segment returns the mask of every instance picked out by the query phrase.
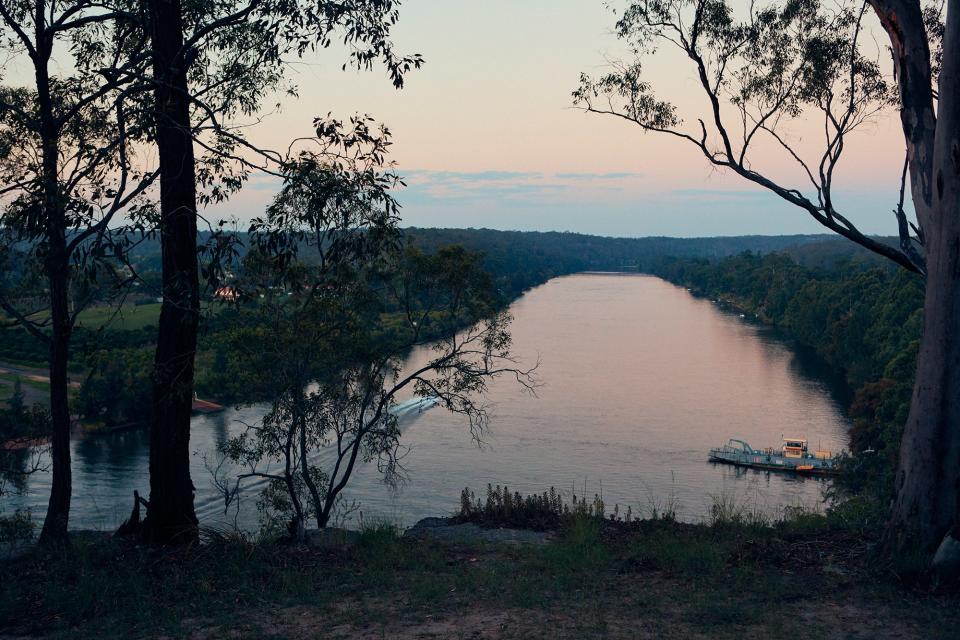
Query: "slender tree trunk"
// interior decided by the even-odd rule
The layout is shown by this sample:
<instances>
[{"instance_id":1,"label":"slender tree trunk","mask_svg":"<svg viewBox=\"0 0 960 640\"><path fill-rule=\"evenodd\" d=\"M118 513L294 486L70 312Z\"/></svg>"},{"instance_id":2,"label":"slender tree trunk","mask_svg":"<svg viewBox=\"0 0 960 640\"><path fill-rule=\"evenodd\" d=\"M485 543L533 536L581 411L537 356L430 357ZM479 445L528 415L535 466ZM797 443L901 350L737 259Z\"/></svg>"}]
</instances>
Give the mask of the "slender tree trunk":
<instances>
[{"instance_id":1,"label":"slender tree trunk","mask_svg":"<svg viewBox=\"0 0 960 640\"><path fill-rule=\"evenodd\" d=\"M50 384L52 483L47 512L40 538L44 544L66 541L72 489L70 450L70 420L67 371L72 323L69 310L69 259L66 248L66 225L65 204L60 194L58 168L58 133L53 109L47 65L52 49L52 42L43 32L42 4L38 3L38 17L37 57L35 65L42 144L43 211L46 227L47 254L45 264L51 303L51 330L49 358Z\"/></svg>"},{"instance_id":2,"label":"slender tree trunk","mask_svg":"<svg viewBox=\"0 0 960 640\"><path fill-rule=\"evenodd\" d=\"M66 539L72 491L70 440L71 419L69 410L67 369L71 327L68 304L68 279L66 269L66 261L54 256L54 251L52 247L48 270L48 278L51 300L51 313L52 333L50 345L50 401L52 429L51 445L52 481L48 507L40 538L42 543L62 542ZM55 253L61 257L65 251L61 250Z\"/></svg>"},{"instance_id":3,"label":"slender tree trunk","mask_svg":"<svg viewBox=\"0 0 960 640\"><path fill-rule=\"evenodd\" d=\"M299 429L301 472L309 494L309 498L316 512L317 522L320 529L324 528L326 524L326 520L322 517L321 505L322 503L316 483L311 474L311 469L308 458L307 431L307 421L303 414L302 408L298 407L296 410L298 415L296 419L295 424L299 423ZM298 390L296 392L299 396L302 392Z\"/></svg>"},{"instance_id":4,"label":"slender tree trunk","mask_svg":"<svg viewBox=\"0 0 960 640\"><path fill-rule=\"evenodd\" d=\"M283 477L294 512L293 518L289 525L289 532L293 540L302 541L305 537L306 520L303 508L295 482L295 465L294 460L295 450L294 446L295 430L292 424L288 429L284 452L285 469Z\"/></svg>"},{"instance_id":5,"label":"slender tree trunk","mask_svg":"<svg viewBox=\"0 0 960 640\"><path fill-rule=\"evenodd\" d=\"M960 524L960 92L960 0L949 0L935 137L929 183L930 203L914 197L926 240L927 279L924 308L924 330L919 353L913 398L901 445L895 488L895 498L887 531L887 539L894 550L932 553L951 528Z\"/></svg>"},{"instance_id":6,"label":"slender tree trunk","mask_svg":"<svg viewBox=\"0 0 960 640\"><path fill-rule=\"evenodd\" d=\"M194 362L199 321L199 285L197 255L197 215L194 154L190 126L190 106L183 46L182 8L180 0L149 0L155 81L156 140L159 153L163 298L156 349L154 379L154 403L155 415L150 438L150 493L148 515L144 523L144 538L159 543L180 543L196 539L198 522L194 510L194 488L190 475L189 443L194 374Z\"/></svg>"}]
</instances>

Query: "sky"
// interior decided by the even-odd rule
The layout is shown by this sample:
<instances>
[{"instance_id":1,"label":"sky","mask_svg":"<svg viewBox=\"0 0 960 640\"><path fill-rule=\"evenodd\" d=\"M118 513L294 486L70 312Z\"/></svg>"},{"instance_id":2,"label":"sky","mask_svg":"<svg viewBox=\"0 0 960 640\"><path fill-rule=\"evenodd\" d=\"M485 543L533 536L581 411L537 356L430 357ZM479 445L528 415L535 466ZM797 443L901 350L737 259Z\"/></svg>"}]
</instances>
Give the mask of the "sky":
<instances>
[{"instance_id":1,"label":"sky","mask_svg":"<svg viewBox=\"0 0 960 640\"><path fill-rule=\"evenodd\" d=\"M408 186L397 193L404 225L566 231L615 236L671 235L683 237L720 235L818 233L824 230L803 212L735 176L716 171L695 149L676 139L645 133L626 121L573 109L570 96L582 71L597 76L609 68L609 61L625 57L623 47L611 33L615 19L602 0L405 0L393 38L401 52L423 54L426 66L409 74L404 89L395 91L381 68L366 72L341 69L345 53L333 47L293 65L290 77L299 87L299 100L283 99L281 111L267 115L250 133L254 141L277 148L296 136L309 135L312 117L332 112L337 118L367 112L390 127L394 140L391 155ZM896 234L892 210L896 203L903 144L896 113L882 115L851 140L834 187L839 209L867 233ZM705 106L686 59L670 53L657 56L644 73L661 95L683 106L683 115L694 118ZM236 217L240 222L260 213L276 191L277 182L255 175L250 184L227 204L216 206L210 217ZM766 147L754 159L754 164L791 185L803 185L788 159ZM792 134L796 143L809 146L818 125L801 121Z\"/></svg>"}]
</instances>

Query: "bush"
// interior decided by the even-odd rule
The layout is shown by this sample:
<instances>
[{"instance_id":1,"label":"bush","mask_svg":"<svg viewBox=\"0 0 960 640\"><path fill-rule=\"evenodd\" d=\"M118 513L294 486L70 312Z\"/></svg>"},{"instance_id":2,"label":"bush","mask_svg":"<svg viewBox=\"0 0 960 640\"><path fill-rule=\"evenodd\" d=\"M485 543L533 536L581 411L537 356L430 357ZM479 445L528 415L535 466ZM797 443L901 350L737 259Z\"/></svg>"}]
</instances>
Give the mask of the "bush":
<instances>
[{"instance_id":1,"label":"bush","mask_svg":"<svg viewBox=\"0 0 960 640\"><path fill-rule=\"evenodd\" d=\"M771 524L770 518L763 512L747 501L741 501L732 493L725 492L711 495L712 502L709 513L709 524L714 527L765 527Z\"/></svg>"},{"instance_id":2,"label":"bush","mask_svg":"<svg viewBox=\"0 0 960 640\"><path fill-rule=\"evenodd\" d=\"M22 510L18 510L13 514L8 516L0 515L0 543L8 543L26 540L30 540L33 536L34 525L29 511Z\"/></svg>"},{"instance_id":3,"label":"bush","mask_svg":"<svg viewBox=\"0 0 960 640\"><path fill-rule=\"evenodd\" d=\"M488 484L486 499L482 501L467 487L461 493L460 510L453 518L455 522L470 522L486 527L511 527L539 531L558 530L571 525L571 521L580 518L601 521L607 518L605 505L601 495L595 494L591 501L573 494L570 503L564 502L562 495L553 487L541 494L522 495L518 492L511 492L507 486L501 487ZM623 521L617 505L609 516L610 520ZM632 520L632 512L628 509L625 516L626 521Z\"/></svg>"},{"instance_id":4,"label":"bush","mask_svg":"<svg viewBox=\"0 0 960 640\"><path fill-rule=\"evenodd\" d=\"M153 417L153 396L151 355L144 350L132 349L102 350L90 357L94 368L82 383L77 401L78 411L85 420L102 421L108 425L135 423L148 423Z\"/></svg>"}]
</instances>

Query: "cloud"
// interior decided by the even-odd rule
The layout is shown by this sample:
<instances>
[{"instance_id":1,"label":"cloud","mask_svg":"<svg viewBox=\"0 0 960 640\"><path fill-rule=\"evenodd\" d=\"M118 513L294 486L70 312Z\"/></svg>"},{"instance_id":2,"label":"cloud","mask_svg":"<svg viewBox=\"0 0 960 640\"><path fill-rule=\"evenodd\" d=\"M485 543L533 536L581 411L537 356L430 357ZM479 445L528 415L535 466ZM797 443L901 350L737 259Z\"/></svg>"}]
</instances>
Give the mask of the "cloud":
<instances>
[{"instance_id":1,"label":"cloud","mask_svg":"<svg viewBox=\"0 0 960 640\"><path fill-rule=\"evenodd\" d=\"M554 174L555 178L566 180L584 180L588 181L595 180L617 180L634 179L643 177L644 173L628 172L607 172L605 173L558 173Z\"/></svg>"},{"instance_id":2,"label":"cloud","mask_svg":"<svg viewBox=\"0 0 960 640\"><path fill-rule=\"evenodd\" d=\"M558 173L495 171L458 172L414 169L400 172L408 185L400 199L406 202L424 202L430 200L463 201L509 199L524 202L554 202L563 197L575 195L581 196L587 192L612 194L623 190L622 181L635 179L642 175L637 173Z\"/></svg>"},{"instance_id":3,"label":"cloud","mask_svg":"<svg viewBox=\"0 0 960 640\"><path fill-rule=\"evenodd\" d=\"M733 199L751 199L761 197L771 197L772 193L762 189L717 189L695 188L686 188L682 189L675 189L670 192L672 195L683 198L708 198L712 199L716 198Z\"/></svg>"},{"instance_id":4,"label":"cloud","mask_svg":"<svg viewBox=\"0 0 960 640\"><path fill-rule=\"evenodd\" d=\"M543 174L538 172L521 172L486 170L487 171L469 172L437 171L421 169L413 169L401 172L408 182L413 181L426 181L439 183L446 182L489 182L512 181L524 179L536 179L543 178Z\"/></svg>"},{"instance_id":5,"label":"cloud","mask_svg":"<svg viewBox=\"0 0 960 640\"><path fill-rule=\"evenodd\" d=\"M261 171L255 171L250 174L244 186L244 190L267 191L273 193L278 192L282 184L282 179L274 175Z\"/></svg>"}]
</instances>

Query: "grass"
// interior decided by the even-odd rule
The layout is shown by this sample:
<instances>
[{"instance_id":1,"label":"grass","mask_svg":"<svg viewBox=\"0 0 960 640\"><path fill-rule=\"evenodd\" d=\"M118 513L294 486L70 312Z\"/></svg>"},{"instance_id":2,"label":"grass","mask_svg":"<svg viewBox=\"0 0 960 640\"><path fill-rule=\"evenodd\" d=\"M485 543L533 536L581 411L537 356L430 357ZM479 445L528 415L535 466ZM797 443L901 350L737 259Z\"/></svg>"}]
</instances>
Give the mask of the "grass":
<instances>
[{"instance_id":1,"label":"grass","mask_svg":"<svg viewBox=\"0 0 960 640\"><path fill-rule=\"evenodd\" d=\"M42 404L46 404L48 400L50 387L48 382L41 382L11 373L0 373L0 404L5 406L12 397L14 392L16 380L19 376L21 384L21 389L24 394L24 399L27 405L39 402Z\"/></svg>"},{"instance_id":2,"label":"grass","mask_svg":"<svg viewBox=\"0 0 960 640\"><path fill-rule=\"evenodd\" d=\"M3 381L4 386L9 383L11 393L15 382L19 377L21 382L22 387L29 387L38 391L49 392L49 382L43 382L35 380L13 373L4 373L0 373L0 381Z\"/></svg>"},{"instance_id":3,"label":"grass","mask_svg":"<svg viewBox=\"0 0 960 640\"><path fill-rule=\"evenodd\" d=\"M77 319L77 324L92 330L96 330L106 325L115 330L137 330L147 326L158 325L161 303L152 303L137 305L125 302L119 310L114 305L102 305L92 306L81 311ZM33 320L43 320L49 317L49 311L41 311L31 316ZM0 315L0 319L6 317Z\"/></svg>"},{"instance_id":4,"label":"grass","mask_svg":"<svg viewBox=\"0 0 960 640\"><path fill-rule=\"evenodd\" d=\"M79 326L94 330L107 325L112 330L138 330L148 326L154 326L158 325L161 306L160 302L140 305L124 304L119 311L114 306L96 306L85 309L79 314L77 322Z\"/></svg>"},{"instance_id":5,"label":"grass","mask_svg":"<svg viewBox=\"0 0 960 640\"><path fill-rule=\"evenodd\" d=\"M631 550L637 563L641 566L646 566L683 575L702 576L714 575L723 570L730 556L730 550L723 540L705 539L700 537L679 535L674 531L664 529L636 540Z\"/></svg>"},{"instance_id":6,"label":"grass","mask_svg":"<svg viewBox=\"0 0 960 640\"><path fill-rule=\"evenodd\" d=\"M315 548L248 540L228 532L208 532L202 545L184 549L159 550L101 537L79 537L69 550L35 554L0 565L0 572L17 578L0 582L0 631L56 638L182 637L217 638L234 631L237 637L497 637L506 638L759 637L808 635L813 630L829 631L835 637L947 637L960 621L960 597L951 591L912 590L899 585L869 559L861 539L806 522L794 530L786 525L690 525L664 519L614 523L581 513L568 519L553 543L542 545L443 544L406 538L389 522L368 522L358 534ZM840 566L845 578L826 568Z\"/></svg>"}]
</instances>

